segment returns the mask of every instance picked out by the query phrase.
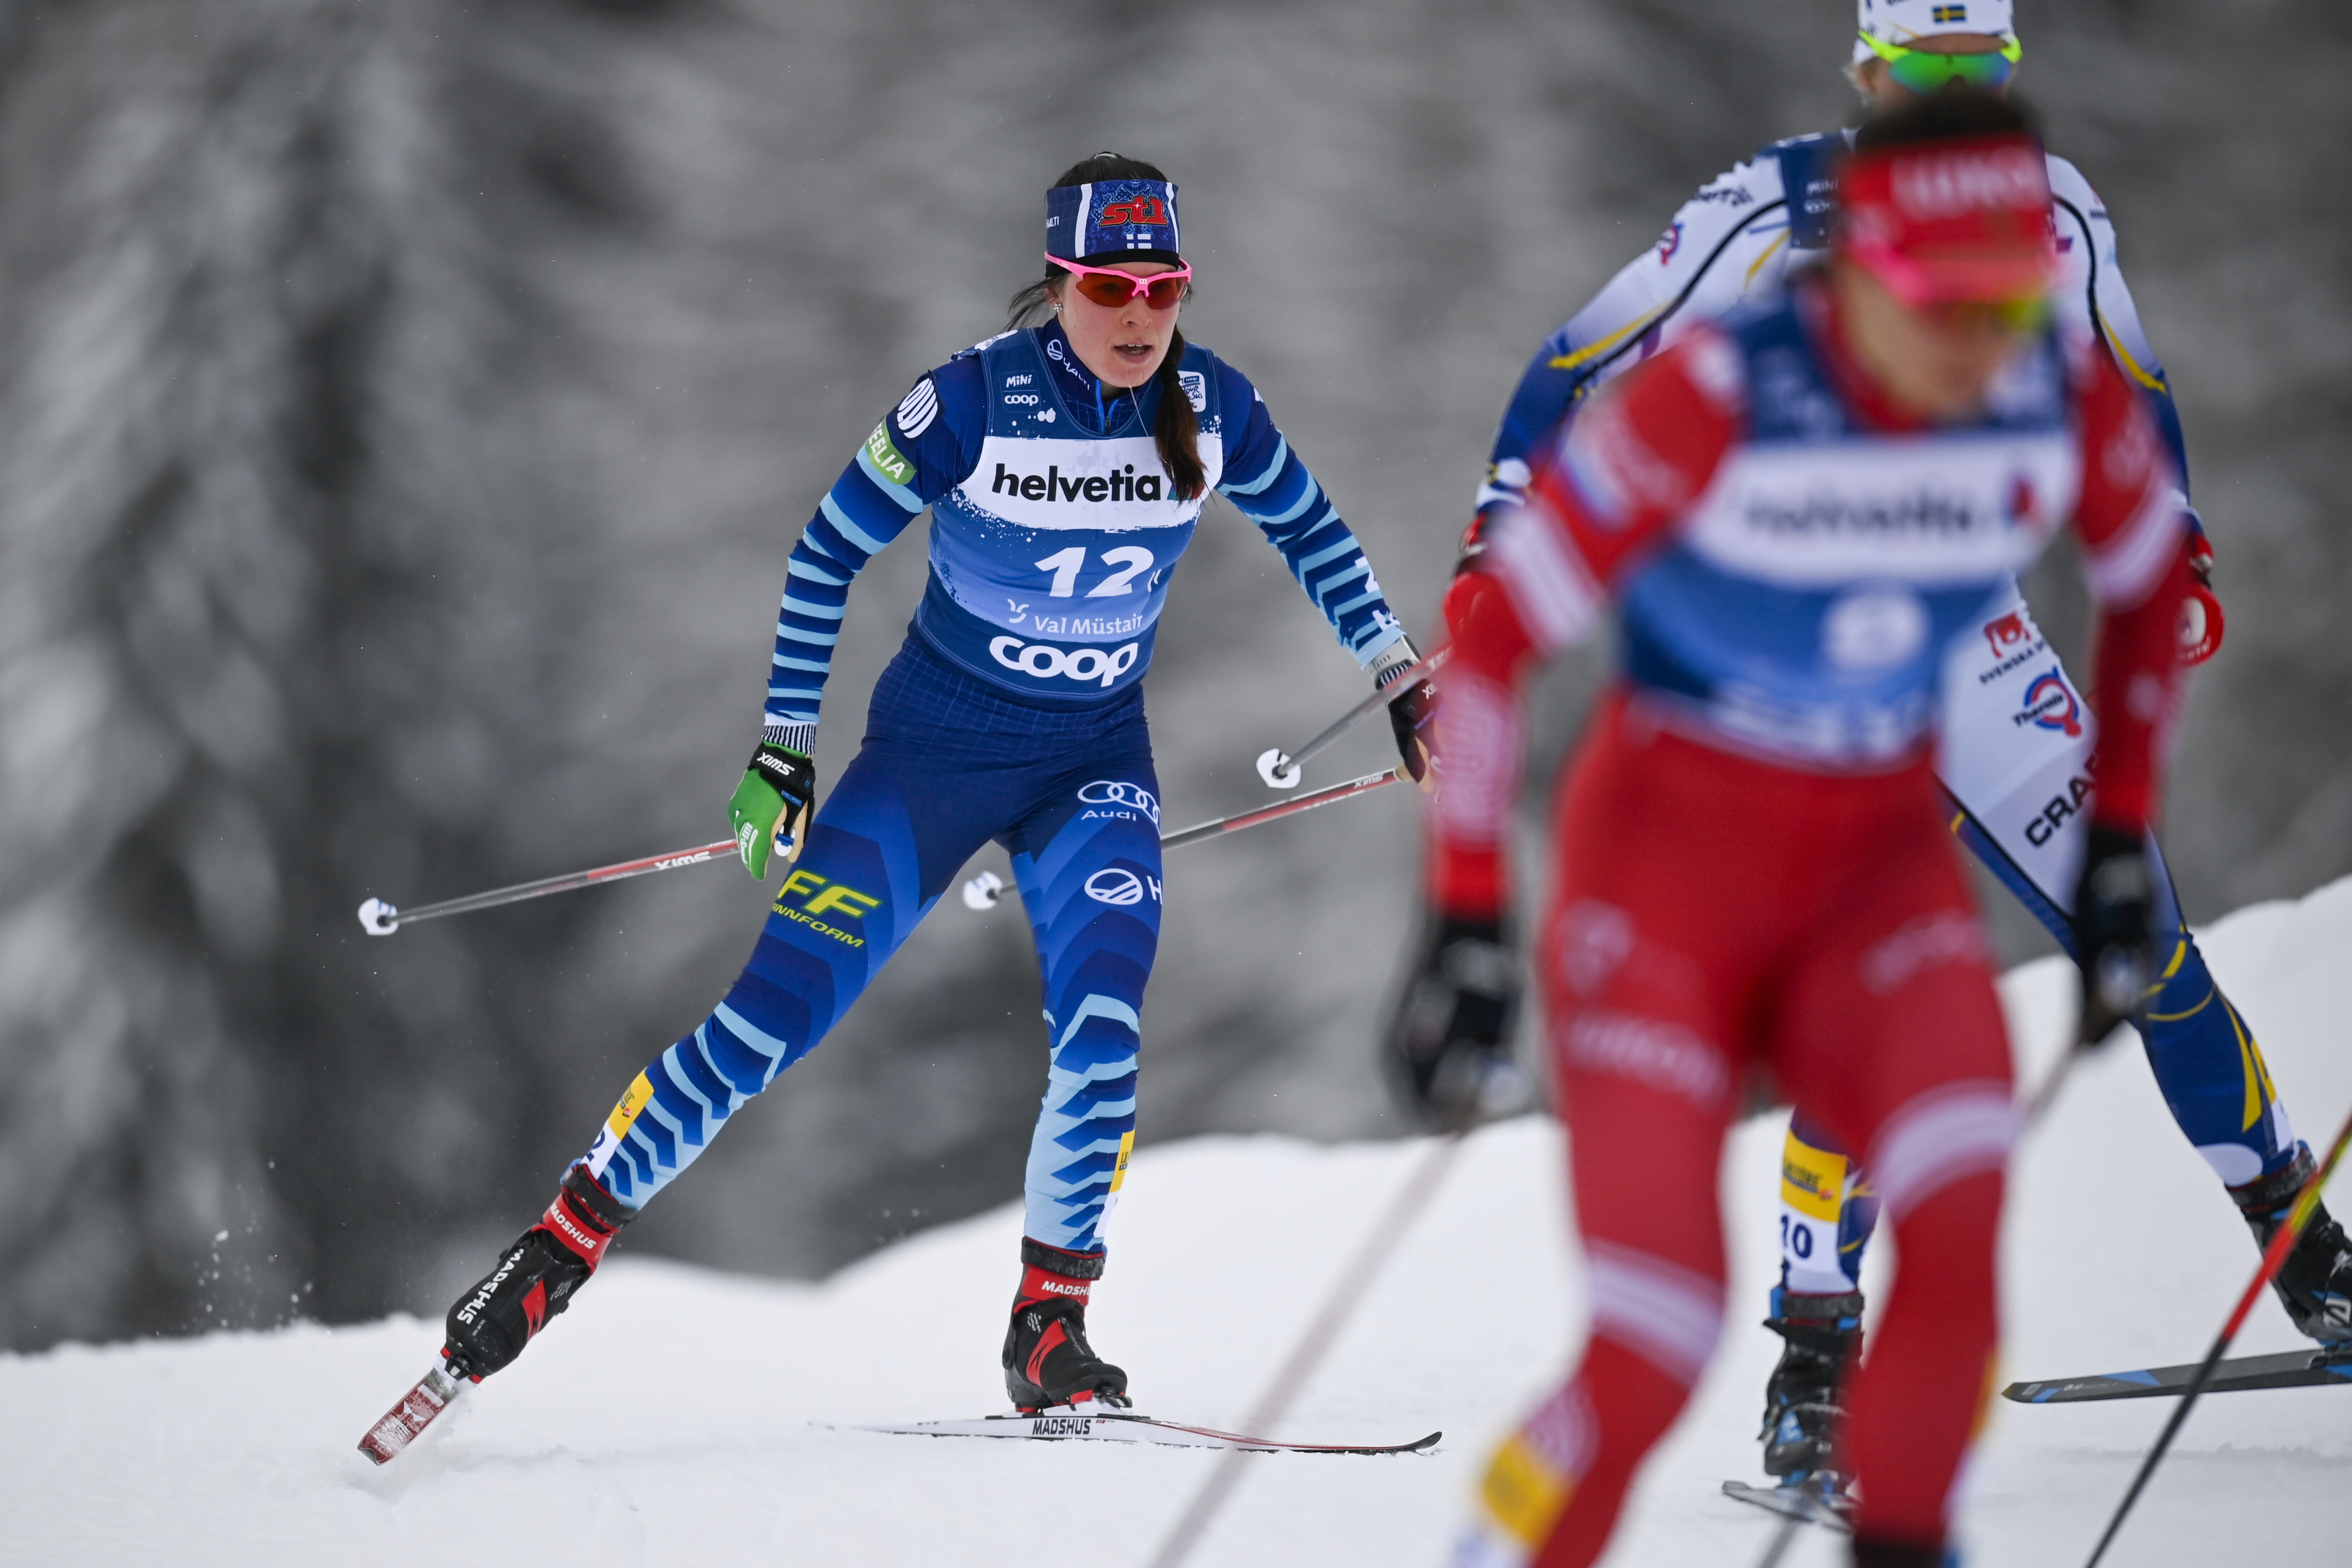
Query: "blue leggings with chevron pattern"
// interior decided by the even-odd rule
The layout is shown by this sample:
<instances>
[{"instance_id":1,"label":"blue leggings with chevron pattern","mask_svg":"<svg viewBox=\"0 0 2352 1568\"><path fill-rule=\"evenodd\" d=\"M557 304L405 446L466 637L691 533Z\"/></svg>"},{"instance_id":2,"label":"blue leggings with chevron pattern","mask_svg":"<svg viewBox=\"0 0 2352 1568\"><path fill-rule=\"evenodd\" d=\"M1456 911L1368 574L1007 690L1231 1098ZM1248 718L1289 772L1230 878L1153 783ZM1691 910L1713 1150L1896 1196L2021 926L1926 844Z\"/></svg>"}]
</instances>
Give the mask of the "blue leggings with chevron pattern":
<instances>
[{"instance_id":1,"label":"blue leggings with chevron pattern","mask_svg":"<svg viewBox=\"0 0 2352 1568\"><path fill-rule=\"evenodd\" d=\"M1026 1234L1067 1251L1095 1252L1134 1137L1140 1000L1156 953L1161 899L1158 791L1139 687L1086 708L1050 708L1019 703L960 670L913 632L876 686L862 750L819 807L805 852L788 872L749 964L711 1015L648 1065L624 1094L585 1159L594 1176L622 1203L640 1207L699 1155L729 1117L824 1037L974 853L992 839L1008 848L1041 957L1050 1061L1047 1085L1026 1168Z\"/></svg>"}]
</instances>

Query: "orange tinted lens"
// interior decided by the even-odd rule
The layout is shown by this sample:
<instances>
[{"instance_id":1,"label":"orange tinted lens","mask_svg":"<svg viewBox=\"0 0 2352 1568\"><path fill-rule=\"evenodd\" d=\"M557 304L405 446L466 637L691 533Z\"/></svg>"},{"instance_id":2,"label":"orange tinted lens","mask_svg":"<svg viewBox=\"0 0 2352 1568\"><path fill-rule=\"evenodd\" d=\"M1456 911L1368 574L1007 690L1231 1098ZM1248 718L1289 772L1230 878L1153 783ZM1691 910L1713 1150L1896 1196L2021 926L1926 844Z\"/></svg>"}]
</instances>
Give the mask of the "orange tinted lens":
<instances>
[{"instance_id":1,"label":"orange tinted lens","mask_svg":"<svg viewBox=\"0 0 2352 1568\"><path fill-rule=\"evenodd\" d=\"M1150 308L1157 310L1171 309L1181 301L1187 287L1187 280L1172 277L1152 279L1147 287L1146 298Z\"/></svg>"},{"instance_id":2,"label":"orange tinted lens","mask_svg":"<svg viewBox=\"0 0 2352 1568\"><path fill-rule=\"evenodd\" d=\"M1123 307L1133 295L1133 282L1124 275L1111 275L1095 273L1076 276L1075 284L1082 295L1097 304L1113 308Z\"/></svg>"}]
</instances>

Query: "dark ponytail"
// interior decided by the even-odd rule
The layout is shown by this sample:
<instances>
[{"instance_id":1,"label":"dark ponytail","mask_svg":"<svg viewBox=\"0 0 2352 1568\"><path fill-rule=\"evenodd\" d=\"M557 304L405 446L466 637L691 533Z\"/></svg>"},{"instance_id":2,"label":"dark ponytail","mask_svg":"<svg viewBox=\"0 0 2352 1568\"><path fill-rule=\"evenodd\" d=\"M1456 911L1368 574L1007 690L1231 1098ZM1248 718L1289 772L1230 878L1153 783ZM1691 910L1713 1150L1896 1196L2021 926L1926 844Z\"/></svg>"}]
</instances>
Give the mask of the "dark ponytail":
<instances>
[{"instance_id":1,"label":"dark ponytail","mask_svg":"<svg viewBox=\"0 0 2352 1568\"><path fill-rule=\"evenodd\" d=\"M1205 471L1197 449L1198 424L1194 410L1179 377L1186 345L1181 330L1171 329L1170 346L1156 375L1161 395L1152 429L1158 454L1171 482L1171 492L1176 499L1191 502L1205 490Z\"/></svg>"},{"instance_id":2,"label":"dark ponytail","mask_svg":"<svg viewBox=\"0 0 2352 1568\"><path fill-rule=\"evenodd\" d=\"M1174 497L1187 502L1201 496L1206 487L1206 473L1198 452L1198 419L1179 377L1186 345L1181 329L1171 329L1168 350L1155 376L1161 395L1153 427L1155 445ZM1074 164L1054 182L1054 189L1119 179L1165 181L1165 173L1148 162L1105 152ZM1044 322L1065 280L1070 276L1066 269L1048 262L1044 277L1019 289L1008 302L1007 332Z\"/></svg>"}]
</instances>

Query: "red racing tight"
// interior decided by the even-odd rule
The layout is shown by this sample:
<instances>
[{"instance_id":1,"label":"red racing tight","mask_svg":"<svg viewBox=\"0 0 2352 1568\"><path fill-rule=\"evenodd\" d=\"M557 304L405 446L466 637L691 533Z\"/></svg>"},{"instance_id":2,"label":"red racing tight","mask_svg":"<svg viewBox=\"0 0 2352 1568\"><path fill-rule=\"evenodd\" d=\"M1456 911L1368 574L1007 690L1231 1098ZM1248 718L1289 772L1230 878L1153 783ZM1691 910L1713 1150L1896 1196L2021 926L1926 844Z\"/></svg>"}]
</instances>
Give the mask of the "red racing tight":
<instances>
[{"instance_id":1,"label":"red racing tight","mask_svg":"<svg viewBox=\"0 0 2352 1568\"><path fill-rule=\"evenodd\" d=\"M1866 1156L1896 1236L1900 1268L1865 1364L1848 1388L1843 1465L1858 1483L1857 1539L1932 1550L1945 1540L1955 1477L1983 1411L1997 1335L1994 1249L2006 1157L2015 1133L2008 1048L1972 901L1954 855L1927 763L1869 777L1807 774L1743 758L1662 729L1640 701L1619 695L1596 716L1558 804L1560 877L1538 954L1553 1067L1568 1130L1577 1212L1588 1251L1592 1337L1580 1367L1497 1454L1482 1490L1481 1523L1458 1561L1579 1568L1600 1556L1640 1460L1675 1420L1714 1350L1722 1322L1725 1263L1717 1185L1723 1140L1759 1077Z\"/></svg>"}]
</instances>

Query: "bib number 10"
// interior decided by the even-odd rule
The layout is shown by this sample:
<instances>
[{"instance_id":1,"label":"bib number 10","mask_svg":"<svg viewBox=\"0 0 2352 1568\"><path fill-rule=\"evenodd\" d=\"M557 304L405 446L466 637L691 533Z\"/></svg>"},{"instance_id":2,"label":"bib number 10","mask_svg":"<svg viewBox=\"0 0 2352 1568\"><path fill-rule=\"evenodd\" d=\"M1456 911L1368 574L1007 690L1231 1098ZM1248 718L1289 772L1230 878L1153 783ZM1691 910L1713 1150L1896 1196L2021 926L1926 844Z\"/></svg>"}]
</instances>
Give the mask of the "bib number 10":
<instances>
[{"instance_id":1,"label":"bib number 10","mask_svg":"<svg viewBox=\"0 0 2352 1568\"><path fill-rule=\"evenodd\" d=\"M1100 559L1108 565L1118 569L1085 594L1089 598L1122 596L1132 592L1132 580L1151 568L1154 559L1151 552L1139 547L1127 546L1102 551ZM1087 561L1084 548L1073 546L1033 564L1039 570L1052 573L1049 597L1066 598L1075 596L1078 575Z\"/></svg>"}]
</instances>

